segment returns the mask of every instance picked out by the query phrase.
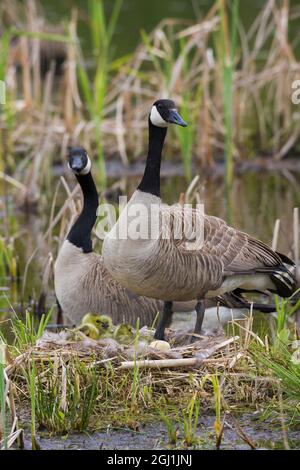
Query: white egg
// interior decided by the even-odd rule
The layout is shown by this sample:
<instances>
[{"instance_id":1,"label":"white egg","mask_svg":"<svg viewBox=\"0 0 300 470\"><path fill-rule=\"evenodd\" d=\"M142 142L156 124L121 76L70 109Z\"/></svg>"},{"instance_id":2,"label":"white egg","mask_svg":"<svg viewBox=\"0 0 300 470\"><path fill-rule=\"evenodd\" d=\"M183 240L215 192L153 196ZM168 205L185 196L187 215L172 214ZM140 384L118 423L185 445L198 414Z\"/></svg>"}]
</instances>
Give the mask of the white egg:
<instances>
[{"instance_id":1,"label":"white egg","mask_svg":"<svg viewBox=\"0 0 300 470\"><path fill-rule=\"evenodd\" d=\"M155 340L151 342L150 345L151 348L156 349L163 351L169 351L171 348L169 343L165 341L161 340Z\"/></svg>"}]
</instances>

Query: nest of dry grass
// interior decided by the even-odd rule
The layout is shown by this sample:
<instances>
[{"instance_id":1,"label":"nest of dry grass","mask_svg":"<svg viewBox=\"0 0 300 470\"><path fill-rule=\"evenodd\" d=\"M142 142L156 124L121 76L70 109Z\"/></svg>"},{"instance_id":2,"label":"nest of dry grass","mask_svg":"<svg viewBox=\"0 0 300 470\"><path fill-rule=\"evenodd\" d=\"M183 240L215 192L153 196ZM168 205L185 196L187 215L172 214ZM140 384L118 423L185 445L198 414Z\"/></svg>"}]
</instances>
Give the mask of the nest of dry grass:
<instances>
[{"instance_id":1,"label":"nest of dry grass","mask_svg":"<svg viewBox=\"0 0 300 470\"><path fill-rule=\"evenodd\" d=\"M53 361L59 357L63 359L65 363L75 358L88 364L106 367L109 362L117 370L138 368L143 369L179 369L184 371L188 374L193 370L206 370L208 366L213 369L219 368L232 369L240 359L247 356L245 348L241 345L239 336L234 336L227 338L222 334L215 336L200 336L198 340L191 344L189 340L190 334L175 334L171 332L168 337L171 347L167 350L162 350L140 340L134 341L130 344L121 344L111 338L95 340L85 337L78 341L67 339L65 332L53 333L46 331L42 337L33 346L29 346L27 350L11 361L5 369L8 376L20 368L24 368L34 359L35 363ZM141 332L145 333L144 327Z\"/></svg>"},{"instance_id":2,"label":"nest of dry grass","mask_svg":"<svg viewBox=\"0 0 300 470\"><path fill-rule=\"evenodd\" d=\"M58 333L45 332L33 345L24 346L23 352L14 358L7 353L5 375L15 431L21 430L15 409L20 412L30 404L35 410L37 423L52 432L59 433L100 428L107 425L138 427L140 423L158 419L167 414L176 418L185 416L192 403L198 402L202 410L213 410L217 404L229 410L238 406L248 406L256 407L270 397L274 381L272 377L260 376L249 346L252 342L254 333L248 328L251 320L247 319L246 327L241 329L239 336L226 337L223 333L212 336L200 336L198 341L190 344L191 333L168 331L169 350L161 350L150 346L153 332L145 327L131 344L122 344L110 338L95 340L86 337L78 341L68 339L65 330ZM18 433L13 432L11 442L20 437ZM146 334L148 341L142 341Z\"/></svg>"}]
</instances>

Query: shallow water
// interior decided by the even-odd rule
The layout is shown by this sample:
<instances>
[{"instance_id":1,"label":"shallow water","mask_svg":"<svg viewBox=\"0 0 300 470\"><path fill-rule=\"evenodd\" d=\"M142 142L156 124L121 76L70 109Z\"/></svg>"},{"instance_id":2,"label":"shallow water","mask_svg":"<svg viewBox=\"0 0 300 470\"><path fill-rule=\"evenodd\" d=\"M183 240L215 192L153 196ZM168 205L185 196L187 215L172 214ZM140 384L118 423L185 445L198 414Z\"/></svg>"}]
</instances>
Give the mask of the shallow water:
<instances>
[{"instance_id":1,"label":"shallow water","mask_svg":"<svg viewBox=\"0 0 300 470\"><path fill-rule=\"evenodd\" d=\"M149 34L164 18L174 18L185 21L192 20L193 22L197 18L203 18L214 4L216 0L153 0L150 2L147 0L123 0L120 17L117 26L114 37L114 52L116 57L131 53L140 41L141 37L141 30L145 30ZM58 0L53 0L50 2L46 0L40 0L48 20L56 22L59 20L69 20L71 8L78 8L81 13L79 17L82 21L80 27L80 34L84 39L83 47L88 51L90 46L90 32L88 27L84 24L86 18L87 4L86 0L65 0L62 2ZM240 17L246 30L248 29L265 4L265 0L257 0L253 1L244 1L239 3ZM293 38L293 33L297 33L299 25L295 20L289 27L289 35ZM105 10L109 16L112 8L112 4L111 0L104 0ZM298 4L298 0L290 0L290 6L292 7Z\"/></svg>"},{"instance_id":2,"label":"shallow water","mask_svg":"<svg viewBox=\"0 0 300 470\"><path fill-rule=\"evenodd\" d=\"M129 429L110 429L100 432L80 434L71 434L67 436L53 436L49 437L40 435L38 441L42 450L118 450L142 450L146 449L153 450L169 449L168 438L166 430L163 424L159 423L144 425L137 431L133 431ZM284 449L285 447L281 428L273 428L272 423L268 422L262 422L257 420L257 415L248 413L239 417L238 421L240 428L247 437L250 442L254 444L256 449ZM202 415L199 420L199 423L196 434L199 440L196 449L215 449L214 421L214 417L210 415ZM228 419L228 424L225 425L221 449L240 450L250 450L251 448L241 436L241 431ZM291 449L299 448L300 444L300 431L289 430L288 433L288 442ZM182 433L179 429L178 442L176 448L184 448L183 437ZM30 441L25 439L25 446L30 449Z\"/></svg>"}]
</instances>

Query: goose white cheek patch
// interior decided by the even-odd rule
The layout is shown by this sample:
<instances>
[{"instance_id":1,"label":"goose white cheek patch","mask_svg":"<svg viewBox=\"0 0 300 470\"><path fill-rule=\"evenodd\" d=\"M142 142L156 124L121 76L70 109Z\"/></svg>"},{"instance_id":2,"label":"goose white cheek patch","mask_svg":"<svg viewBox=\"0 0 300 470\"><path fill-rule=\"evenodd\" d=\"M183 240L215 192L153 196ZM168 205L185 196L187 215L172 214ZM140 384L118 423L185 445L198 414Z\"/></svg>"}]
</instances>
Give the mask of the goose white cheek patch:
<instances>
[{"instance_id":1,"label":"goose white cheek patch","mask_svg":"<svg viewBox=\"0 0 300 470\"><path fill-rule=\"evenodd\" d=\"M157 126L158 127L168 127L168 122L167 122L162 118L157 109L156 106L152 106L151 112L150 115L150 119L153 125Z\"/></svg>"},{"instance_id":2,"label":"goose white cheek patch","mask_svg":"<svg viewBox=\"0 0 300 470\"><path fill-rule=\"evenodd\" d=\"M87 155L87 161L88 159L86 167L80 172L81 175L85 175L89 173L91 169L91 161L89 157Z\"/></svg>"}]
</instances>

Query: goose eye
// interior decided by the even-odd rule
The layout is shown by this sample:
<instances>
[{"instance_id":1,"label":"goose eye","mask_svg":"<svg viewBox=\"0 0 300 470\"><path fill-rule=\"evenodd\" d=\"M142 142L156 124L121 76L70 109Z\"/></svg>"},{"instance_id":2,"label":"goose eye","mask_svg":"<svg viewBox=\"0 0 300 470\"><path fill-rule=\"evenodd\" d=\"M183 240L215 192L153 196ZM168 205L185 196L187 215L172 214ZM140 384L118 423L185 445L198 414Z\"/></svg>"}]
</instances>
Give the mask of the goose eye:
<instances>
[{"instance_id":1,"label":"goose eye","mask_svg":"<svg viewBox=\"0 0 300 470\"><path fill-rule=\"evenodd\" d=\"M97 319L96 322L97 323L101 323L101 320Z\"/></svg>"}]
</instances>

